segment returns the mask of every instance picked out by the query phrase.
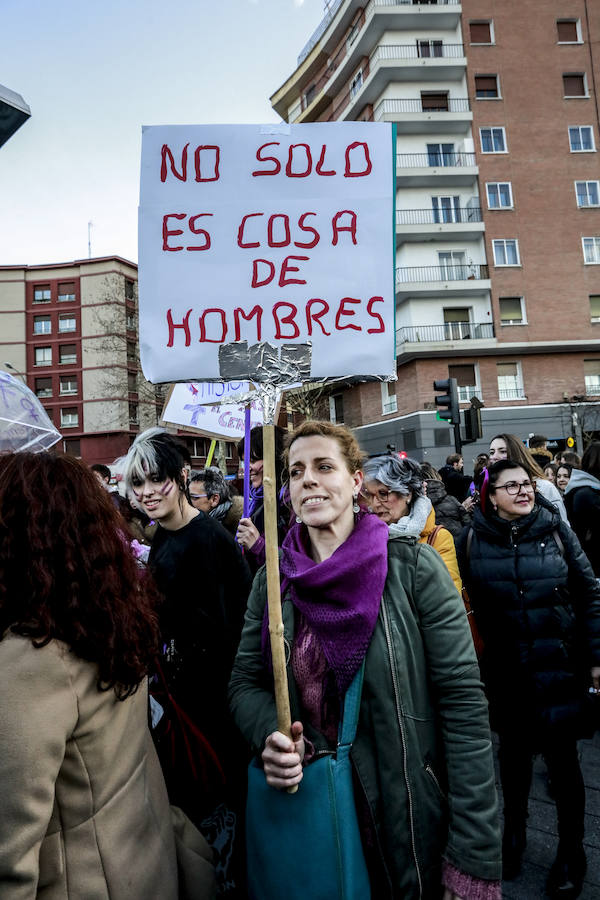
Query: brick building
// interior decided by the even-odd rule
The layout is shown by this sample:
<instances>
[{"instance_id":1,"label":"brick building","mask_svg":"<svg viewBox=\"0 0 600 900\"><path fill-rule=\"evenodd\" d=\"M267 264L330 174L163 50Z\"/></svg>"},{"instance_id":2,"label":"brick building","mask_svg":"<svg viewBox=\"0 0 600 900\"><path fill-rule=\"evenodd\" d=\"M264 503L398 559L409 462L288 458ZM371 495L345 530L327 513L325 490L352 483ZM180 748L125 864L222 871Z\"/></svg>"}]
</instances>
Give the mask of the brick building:
<instances>
[{"instance_id":1,"label":"brick building","mask_svg":"<svg viewBox=\"0 0 600 900\"><path fill-rule=\"evenodd\" d=\"M600 436L600 169L597 150L600 139L600 5L590 0L540 0L534 5L517 0L428 0L334 0L326 5L325 17L301 53L295 71L270 99L275 110L289 122L356 120L396 122L397 132L396 185L396 277L397 383L353 385L337 391L330 404L332 419L350 424L369 453L391 444L438 465L451 449L451 429L435 419L432 380L455 376L463 403L475 395L483 401L484 440L471 448L474 456L495 432L508 431L524 437L535 430L562 441L572 433L581 449L584 438Z\"/></svg>"},{"instance_id":2,"label":"brick building","mask_svg":"<svg viewBox=\"0 0 600 900\"><path fill-rule=\"evenodd\" d=\"M57 264L25 266L0 266L0 365L23 378L40 399L54 424L63 435L62 450L90 462L110 463L126 451L139 430L157 423L157 408L154 387L145 382L140 372L137 339L137 266L117 256Z\"/></svg>"}]
</instances>

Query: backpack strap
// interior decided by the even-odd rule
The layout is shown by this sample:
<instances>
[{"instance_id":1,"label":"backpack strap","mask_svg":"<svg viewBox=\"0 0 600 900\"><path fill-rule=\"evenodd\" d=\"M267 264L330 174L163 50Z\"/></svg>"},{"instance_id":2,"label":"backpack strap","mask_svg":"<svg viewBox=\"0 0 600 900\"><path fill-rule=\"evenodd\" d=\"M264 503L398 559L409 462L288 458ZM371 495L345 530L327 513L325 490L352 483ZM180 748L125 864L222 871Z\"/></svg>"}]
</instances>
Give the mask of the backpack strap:
<instances>
[{"instance_id":1,"label":"backpack strap","mask_svg":"<svg viewBox=\"0 0 600 900\"><path fill-rule=\"evenodd\" d=\"M437 536L440 531L443 527L442 525L436 525L434 529L430 533L427 538L427 544L433 546Z\"/></svg>"},{"instance_id":2,"label":"backpack strap","mask_svg":"<svg viewBox=\"0 0 600 900\"><path fill-rule=\"evenodd\" d=\"M552 534L557 546L560 554L563 558L565 555L565 549L564 544L560 536L558 529L554 529Z\"/></svg>"}]
</instances>

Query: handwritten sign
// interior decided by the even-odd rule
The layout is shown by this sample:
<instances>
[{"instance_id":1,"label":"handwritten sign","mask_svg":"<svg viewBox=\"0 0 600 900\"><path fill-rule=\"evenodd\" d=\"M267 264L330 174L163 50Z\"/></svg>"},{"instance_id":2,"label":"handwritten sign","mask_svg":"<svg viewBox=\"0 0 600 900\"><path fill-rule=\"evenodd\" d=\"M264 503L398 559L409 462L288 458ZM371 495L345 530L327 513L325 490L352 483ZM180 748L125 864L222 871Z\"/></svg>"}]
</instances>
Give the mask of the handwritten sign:
<instances>
[{"instance_id":1,"label":"handwritten sign","mask_svg":"<svg viewBox=\"0 0 600 900\"><path fill-rule=\"evenodd\" d=\"M235 403L229 404L221 402L230 395L233 397L247 392L251 386L246 382L224 383L197 383L175 384L165 405L162 417L163 422L196 431L208 437L220 439L238 440L244 436L244 406ZM263 424L263 410L257 394L257 399L251 403L251 427ZM222 401L218 404L212 405L216 401Z\"/></svg>"},{"instance_id":2,"label":"handwritten sign","mask_svg":"<svg viewBox=\"0 0 600 900\"><path fill-rule=\"evenodd\" d=\"M37 452L48 449L61 439L61 435L53 425L39 400L23 382L4 371L0 371L0 452L5 453L21 451Z\"/></svg>"},{"instance_id":3,"label":"handwritten sign","mask_svg":"<svg viewBox=\"0 0 600 900\"><path fill-rule=\"evenodd\" d=\"M264 362L266 345L272 368L282 358L302 360L288 371L288 381L352 374L385 376L394 373L394 301L393 163L395 151L390 124L353 122L279 126L160 126L143 128L139 230L140 347L144 375L152 382L253 378L257 358Z\"/></svg>"}]
</instances>

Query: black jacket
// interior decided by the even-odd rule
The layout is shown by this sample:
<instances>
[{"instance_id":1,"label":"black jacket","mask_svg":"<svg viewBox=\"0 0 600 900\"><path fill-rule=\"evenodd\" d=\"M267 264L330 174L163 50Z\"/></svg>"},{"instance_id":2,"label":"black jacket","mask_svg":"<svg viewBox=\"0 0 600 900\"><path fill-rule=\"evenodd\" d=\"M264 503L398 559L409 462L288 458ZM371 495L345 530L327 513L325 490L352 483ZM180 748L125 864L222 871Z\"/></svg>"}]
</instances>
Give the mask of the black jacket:
<instances>
[{"instance_id":1,"label":"black jacket","mask_svg":"<svg viewBox=\"0 0 600 900\"><path fill-rule=\"evenodd\" d=\"M445 465L439 469L439 473L442 479L448 494L457 498L461 502L465 500L469 494L469 490L472 479L472 477L463 474L461 470L456 469L450 465Z\"/></svg>"},{"instance_id":2,"label":"black jacket","mask_svg":"<svg viewBox=\"0 0 600 900\"><path fill-rule=\"evenodd\" d=\"M485 648L481 664L489 700L493 726L499 730L530 729L540 738L547 729L564 728L581 733L591 666L600 664L600 587L576 536L554 511L537 504L530 514L514 521L503 520L496 516L485 517L479 509L474 512L472 540L467 560L468 527L461 537L458 549L459 564Z\"/></svg>"},{"instance_id":3,"label":"black jacket","mask_svg":"<svg viewBox=\"0 0 600 900\"><path fill-rule=\"evenodd\" d=\"M573 470L570 480L565 491L564 500L568 517L572 527L577 535L597 577L600 577L600 480L581 470Z\"/></svg>"},{"instance_id":4,"label":"black jacket","mask_svg":"<svg viewBox=\"0 0 600 900\"><path fill-rule=\"evenodd\" d=\"M459 538L463 530L464 525L471 521L471 516L465 509L456 497L448 495L443 482L435 479L427 479L427 495L431 501L435 512L435 519L436 525L441 525L450 531L455 541Z\"/></svg>"}]
</instances>

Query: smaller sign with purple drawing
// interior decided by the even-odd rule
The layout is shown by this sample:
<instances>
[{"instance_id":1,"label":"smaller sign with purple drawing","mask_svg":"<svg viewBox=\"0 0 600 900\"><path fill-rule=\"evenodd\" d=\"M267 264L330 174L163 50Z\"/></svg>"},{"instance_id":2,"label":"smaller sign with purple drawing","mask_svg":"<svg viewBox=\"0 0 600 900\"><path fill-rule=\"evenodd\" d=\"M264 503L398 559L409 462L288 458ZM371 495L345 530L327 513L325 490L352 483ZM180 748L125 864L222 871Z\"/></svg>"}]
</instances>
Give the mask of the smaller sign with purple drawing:
<instances>
[{"instance_id":1,"label":"smaller sign with purple drawing","mask_svg":"<svg viewBox=\"0 0 600 900\"><path fill-rule=\"evenodd\" d=\"M175 384L165 405L162 417L163 424L170 424L216 439L237 441L244 436L244 405L233 402L229 404L224 402L230 394L234 398L247 393L250 389L249 382L192 382ZM263 424L263 410L257 394L257 399L251 402L251 427Z\"/></svg>"}]
</instances>

